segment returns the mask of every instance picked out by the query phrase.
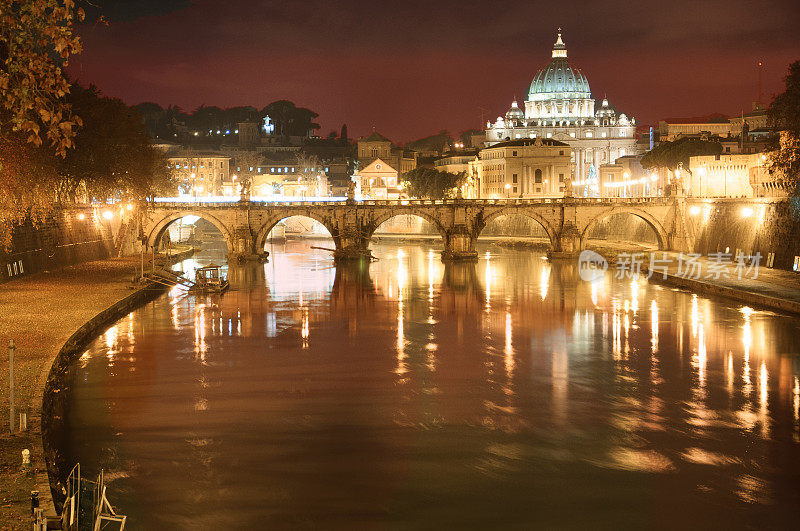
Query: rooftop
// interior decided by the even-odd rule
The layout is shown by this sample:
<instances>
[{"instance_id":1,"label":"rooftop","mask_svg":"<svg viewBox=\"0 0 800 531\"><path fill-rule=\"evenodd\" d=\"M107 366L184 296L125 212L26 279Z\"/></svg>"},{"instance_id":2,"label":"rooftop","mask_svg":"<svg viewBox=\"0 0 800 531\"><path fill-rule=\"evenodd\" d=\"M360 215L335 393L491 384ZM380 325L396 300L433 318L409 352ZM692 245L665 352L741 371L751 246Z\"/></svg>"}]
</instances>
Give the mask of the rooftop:
<instances>
[{"instance_id":1,"label":"rooftop","mask_svg":"<svg viewBox=\"0 0 800 531\"><path fill-rule=\"evenodd\" d=\"M569 147L569 144L551 139L533 138L524 138L520 139L500 142L491 146L487 149L502 147L517 147L534 146L537 142L544 146L551 147Z\"/></svg>"}]
</instances>

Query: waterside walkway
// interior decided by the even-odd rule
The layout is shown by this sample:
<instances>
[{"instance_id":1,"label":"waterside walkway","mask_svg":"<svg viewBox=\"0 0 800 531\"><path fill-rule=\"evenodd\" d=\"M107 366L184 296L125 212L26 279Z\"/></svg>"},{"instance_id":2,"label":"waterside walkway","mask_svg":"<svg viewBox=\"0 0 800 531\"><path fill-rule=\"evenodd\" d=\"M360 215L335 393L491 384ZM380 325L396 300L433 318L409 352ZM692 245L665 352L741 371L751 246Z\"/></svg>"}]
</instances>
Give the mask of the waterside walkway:
<instances>
[{"instance_id":1,"label":"waterside walkway","mask_svg":"<svg viewBox=\"0 0 800 531\"><path fill-rule=\"evenodd\" d=\"M750 269L749 264L739 271L735 260L727 263L705 257L697 258L697 267L688 274L686 261L681 262L679 253L666 253L667 262L653 269L652 281L686 289L703 295L730 298L749 305L764 307L777 311L800 314L800 273L773 269L765 267L763 257L755 275L755 269ZM642 272L647 271L650 264L650 254L646 253L642 266ZM620 267L619 262L609 267L613 270ZM657 251L656 260L662 259L662 253ZM663 278L664 269L660 266L666 266L667 278Z\"/></svg>"}]
</instances>

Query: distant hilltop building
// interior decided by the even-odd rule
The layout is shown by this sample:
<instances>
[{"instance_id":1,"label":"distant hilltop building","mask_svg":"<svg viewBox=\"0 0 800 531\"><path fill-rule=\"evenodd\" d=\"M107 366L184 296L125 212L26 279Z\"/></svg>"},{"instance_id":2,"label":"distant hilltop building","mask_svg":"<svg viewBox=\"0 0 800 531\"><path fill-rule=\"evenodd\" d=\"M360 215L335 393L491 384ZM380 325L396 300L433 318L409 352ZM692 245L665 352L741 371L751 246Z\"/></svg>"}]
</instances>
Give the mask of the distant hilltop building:
<instances>
[{"instance_id":1,"label":"distant hilltop building","mask_svg":"<svg viewBox=\"0 0 800 531\"><path fill-rule=\"evenodd\" d=\"M763 150L770 134L768 123L767 107L757 102L753 102L752 111L731 117L717 113L699 117L687 118L668 118L660 121L656 132L658 141L673 141L687 137L703 138L722 142L726 153L755 153ZM735 138L734 143L738 143L738 147L725 146L726 139Z\"/></svg>"},{"instance_id":2,"label":"distant hilltop building","mask_svg":"<svg viewBox=\"0 0 800 531\"><path fill-rule=\"evenodd\" d=\"M576 186L597 187L598 169L602 164L613 163L617 158L634 154L636 150L635 119L618 112L605 98L598 103L593 99L587 78L578 68L571 65L567 58L567 50L560 29L553 49L551 62L538 72L532 80L523 110L515 100L506 115L486 124L486 146L526 138L539 138L556 140L568 144L572 150L571 158L572 176ZM581 188L576 188L576 193L583 195Z\"/></svg>"}]
</instances>

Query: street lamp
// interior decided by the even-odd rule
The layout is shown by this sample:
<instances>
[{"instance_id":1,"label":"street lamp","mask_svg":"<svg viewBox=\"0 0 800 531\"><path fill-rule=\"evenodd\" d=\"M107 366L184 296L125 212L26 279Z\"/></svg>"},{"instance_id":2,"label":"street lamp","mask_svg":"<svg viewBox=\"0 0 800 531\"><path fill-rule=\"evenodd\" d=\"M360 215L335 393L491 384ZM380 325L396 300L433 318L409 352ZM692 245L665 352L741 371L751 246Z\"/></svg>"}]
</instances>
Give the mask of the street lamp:
<instances>
[{"instance_id":1,"label":"street lamp","mask_svg":"<svg viewBox=\"0 0 800 531\"><path fill-rule=\"evenodd\" d=\"M507 199L511 198L510 197L510 193L511 185L510 183L506 183L504 187L506 191L507 195Z\"/></svg>"},{"instance_id":2,"label":"street lamp","mask_svg":"<svg viewBox=\"0 0 800 531\"><path fill-rule=\"evenodd\" d=\"M700 178L700 197L704 197L704 194L703 179L707 174L706 163L702 163L704 164L698 169L698 171Z\"/></svg>"}]
</instances>

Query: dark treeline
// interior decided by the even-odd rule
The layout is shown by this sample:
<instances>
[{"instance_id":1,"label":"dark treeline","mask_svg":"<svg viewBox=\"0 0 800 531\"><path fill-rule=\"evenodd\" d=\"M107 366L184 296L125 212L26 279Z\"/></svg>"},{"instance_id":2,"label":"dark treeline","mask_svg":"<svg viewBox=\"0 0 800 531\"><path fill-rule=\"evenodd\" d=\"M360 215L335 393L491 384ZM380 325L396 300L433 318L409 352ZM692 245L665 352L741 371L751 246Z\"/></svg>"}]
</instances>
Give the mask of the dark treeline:
<instances>
[{"instance_id":1,"label":"dark treeline","mask_svg":"<svg viewBox=\"0 0 800 531\"><path fill-rule=\"evenodd\" d=\"M143 116L148 131L154 139L183 140L189 136L216 136L218 131L233 133L241 122L249 121L258 123L261 128L264 124L264 117L269 116L274 128L273 134L285 136L312 136L321 126L314 121L319 115L310 109L296 106L293 102L286 100L277 100L260 109L250 106L242 106L227 108L202 105L190 113L173 104L165 108L155 103L145 102L135 106Z\"/></svg>"}]
</instances>

